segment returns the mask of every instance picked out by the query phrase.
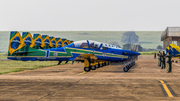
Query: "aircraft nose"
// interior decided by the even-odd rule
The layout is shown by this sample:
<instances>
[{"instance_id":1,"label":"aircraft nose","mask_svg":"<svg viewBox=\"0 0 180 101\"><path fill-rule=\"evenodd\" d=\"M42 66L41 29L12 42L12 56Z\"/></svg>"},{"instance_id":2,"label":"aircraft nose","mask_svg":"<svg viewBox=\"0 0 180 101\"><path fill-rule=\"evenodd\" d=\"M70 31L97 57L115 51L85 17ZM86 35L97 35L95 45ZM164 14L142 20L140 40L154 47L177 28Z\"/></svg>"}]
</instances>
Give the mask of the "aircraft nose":
<instances>
[{"instance_id":1,"label":"aircraft nose","mask_svg":"<svg viewBox=\"0 0 180 101\"><path fill-rule=\"evenodd\" d=\"M142 54L138 52L137 55L141 55Z\"/></svg>"}]
</instances>

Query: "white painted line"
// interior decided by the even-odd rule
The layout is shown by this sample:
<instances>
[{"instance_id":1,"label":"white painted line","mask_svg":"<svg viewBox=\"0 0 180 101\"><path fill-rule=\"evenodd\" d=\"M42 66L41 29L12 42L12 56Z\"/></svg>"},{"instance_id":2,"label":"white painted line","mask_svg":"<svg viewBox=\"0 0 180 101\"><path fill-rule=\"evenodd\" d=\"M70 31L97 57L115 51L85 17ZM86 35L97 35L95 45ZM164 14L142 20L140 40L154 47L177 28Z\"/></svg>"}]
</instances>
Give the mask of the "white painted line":
<instances>
[{"instance_id":1,"label":"white painted line","mask_svg":"<svg viewBox=\"0 0 180 101\"><path fill-rule=\"evenodd\" d=\"M180 66L180 65L179 65L175 63L172 63L178 66Z\"/></svg>"}]
</instances>

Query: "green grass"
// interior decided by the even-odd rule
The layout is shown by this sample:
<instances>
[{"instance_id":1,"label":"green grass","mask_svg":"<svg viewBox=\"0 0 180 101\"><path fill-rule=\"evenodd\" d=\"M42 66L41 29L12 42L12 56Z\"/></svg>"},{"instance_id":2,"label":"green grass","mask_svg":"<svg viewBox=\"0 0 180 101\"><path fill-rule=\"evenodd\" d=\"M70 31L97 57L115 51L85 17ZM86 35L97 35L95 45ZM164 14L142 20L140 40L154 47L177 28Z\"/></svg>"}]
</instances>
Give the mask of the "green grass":
<instances>
[{"instance_id":1,"label":"green grass","mask_svg":"<svg viewBox=\"0 0 180 101\"><path fill-rule=\"evenodd\" d=\"M27 70L31 70L39 68L47 67L56 66L58 63L58 61L0 61L0 74L5 74L13 72L17 72ZM64 62L62 63L60 64L63 65L66 63ZM71 63L73 62L68 62Z\"/></svg>"},{"instance_id":2,"label":"green grass","mask_svg":"<svg viewBox=\"0 0 180 101\"><path fill-rule=\"evenodd\" d=\"M7 59L7 56L0 56L0 59Z\"/></svg>"},{"instance_id":3,"label":"green grass","mask_svg":"<svg viewBox=\"0 0 180 101\"><path fill-rule=\"evenodd\" d=\"M6 59L7 57L7 53L0 53L0 59Z\"/></svg>"},{"instance_id":4,"label":"green grass","mask_svg":"<svg viewBox=\"0 0 180 101\"><path fill-rule=\"evenodd\" d=\"M30 32L32 35L36 33L38 33L42 35L47 35L57 37L63 38L67 38L67 39L76 41L81 40L93 40L97 41L111 44L113 42L117 42L121 45L122 45L121 41L122 33L126 32L124 31L30 31ZM135 31L136 33L139 37L139 42L143 48L147 48L156 49L158 45L162 45L161 39L161 35L162 31ZM8 50L9 40L10 32L8 31L1 31L0 34L0 52L7 52ZM87 33L88 34L83 34L83 33ZM22 31L19 32L22 33Z\"/></svg>"},{"instance_id":5,"label":"green grass","mask_svg":"<svg viewBox=\"0 0 180 101\"><path fill-rule=\"evenodd\" d=\"M158 51L152 51L150 52L140 52L142 56L143 55L154 55L155 52L157 55Z\"/></svg>"}]
</instances>

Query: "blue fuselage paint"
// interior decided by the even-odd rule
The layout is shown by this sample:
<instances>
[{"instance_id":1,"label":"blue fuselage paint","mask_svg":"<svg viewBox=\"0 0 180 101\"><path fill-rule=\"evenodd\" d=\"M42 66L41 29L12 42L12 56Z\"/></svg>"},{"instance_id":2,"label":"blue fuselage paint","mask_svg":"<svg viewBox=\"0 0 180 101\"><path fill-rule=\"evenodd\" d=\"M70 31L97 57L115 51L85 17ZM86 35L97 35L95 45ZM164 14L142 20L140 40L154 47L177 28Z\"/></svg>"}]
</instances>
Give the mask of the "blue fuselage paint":
<instances>
[{"instance_id":1,"label":"blue fuselage paint","mask_svg":"<svg viewBox=\"0 0 180 101\"><path fill-rule=\"evenodd\" d=\"M73 47L75 46L74 43L72 43L68 45L60 48L43 49L40 50L46 51L46 56L44 57L8 57L8 59L17 60L29 61L27 60L33 61L37 60L42 61L69 61L67 60L72 61L82 53L78 52L80 53L72 52L71 54L73 55L69 57L54 57L56 56L52 57L49 57L51 51L55 52L59 53L57 52L62 52L66 53L65 49L70 48L76 50L82 50L89 51L85 53L93 54L100 60L106 61L117 62L125 61L131 57L129 56L135 56L140 55L140 53L128 50L126 50L118 48L113 48L103 49L105 50L101 49L101 44L98 49L85 48ZM100 54L95 54L93 53L97 52ZM111 55L106 55L108 54L113 54ZM39 41L41 40L36 40ZM127 54L122 54L125 53Z\"/></svg>"}]
</instances>

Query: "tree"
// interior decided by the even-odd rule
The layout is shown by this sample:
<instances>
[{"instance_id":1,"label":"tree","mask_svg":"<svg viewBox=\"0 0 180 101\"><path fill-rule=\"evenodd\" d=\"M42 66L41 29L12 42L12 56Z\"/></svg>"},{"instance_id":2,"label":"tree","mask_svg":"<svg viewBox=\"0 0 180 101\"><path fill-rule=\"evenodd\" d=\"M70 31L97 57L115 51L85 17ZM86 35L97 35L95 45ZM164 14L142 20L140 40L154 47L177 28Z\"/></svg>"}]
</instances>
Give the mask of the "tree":
<instances>
[{"instance_id":1,"label":"tree","mask_svg":"<svg viewBox=\"0 0 180 101\"><path fill-rule=\"evenodd\" d=\"M158 45L157 48L158 50L162 50L164 48L160 45Z\"/></svg>"},{"instance_id":2,"label":"tree","mask_svg":"<svg viewBox=\"0 0 180 101\"><path fill-rule=\"evenodd\" d=\"M138 51L141 52L143 51L143 49L140 45L136 45L138 46Z\"/></svg>"},{"instance_id":3,"label":"tree","mask_svg":"<svg viewBox=\"0 0 180 101\"><path fill-rule=\"evenodd\" d=\"M123 47L123 49L130 50L131 50L131 44L124 44ZM140 52L144 51L143 50L143 48L139 45L137 45L139 53Z\"/></svg>"},{"instance_id":4,"label":"tree","mask_svg":"<svg viewBox=\"0 0 180 101\"><path fill-rule=\"evenodd\" d=\"M139 39L139 36L137 35L136 34L134 31L127 31L129 32L124 32L121 38L121 42L128 44L133 43L137 43Z\"/></svg>"},{"instance_id":5,"label":"tree","mask_svg":"<svg viewBox=\"0 0 180 101\"><path fill-rule=\"evenodd\" d=\"M123 47L123 49L130 50L131 48L131 44L124 44Z\"/></svg>"}]
</instances>

